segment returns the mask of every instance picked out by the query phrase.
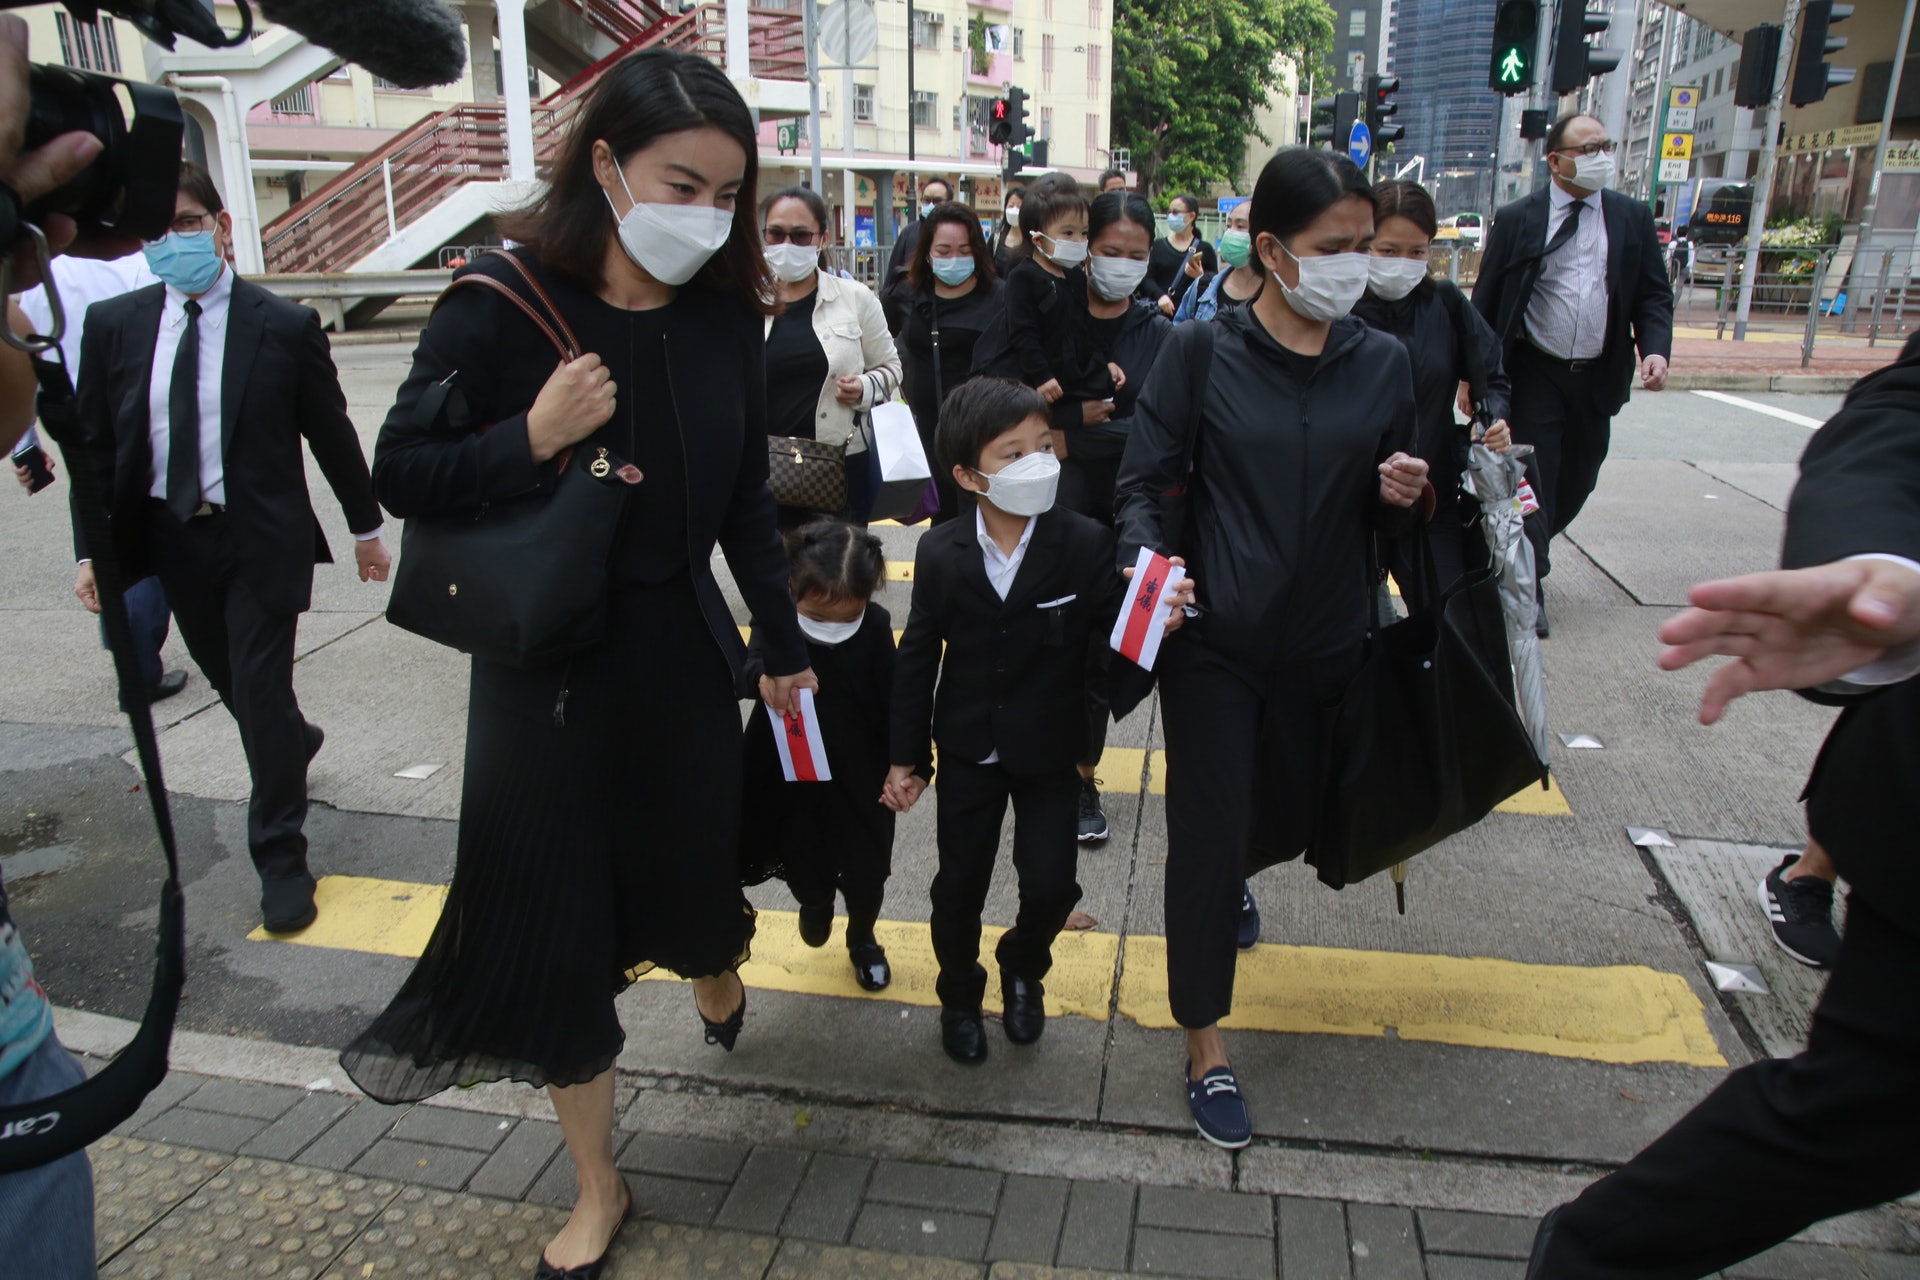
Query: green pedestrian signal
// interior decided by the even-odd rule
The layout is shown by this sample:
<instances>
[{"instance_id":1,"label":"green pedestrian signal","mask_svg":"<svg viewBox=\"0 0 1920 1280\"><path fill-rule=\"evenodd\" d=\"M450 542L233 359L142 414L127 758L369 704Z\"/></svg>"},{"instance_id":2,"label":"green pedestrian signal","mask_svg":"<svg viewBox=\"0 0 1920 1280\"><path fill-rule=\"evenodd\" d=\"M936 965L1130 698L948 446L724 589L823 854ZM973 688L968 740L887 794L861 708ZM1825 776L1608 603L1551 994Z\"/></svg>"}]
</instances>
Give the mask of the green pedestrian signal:
<instances>
[{"instance_id":1,"label":"green pedestrian signal","mask_svg":"<svg viewBox=\"0 0 1920 1280\"><path fill-rule=\"evenodd\" d=\"M1535 82L1534 59L1538 34L1539 0L1503 0L1497 11L1489 74L1489 87L1503 95L1510 96L1527 92Z\"/></svg>"}]
</instances>

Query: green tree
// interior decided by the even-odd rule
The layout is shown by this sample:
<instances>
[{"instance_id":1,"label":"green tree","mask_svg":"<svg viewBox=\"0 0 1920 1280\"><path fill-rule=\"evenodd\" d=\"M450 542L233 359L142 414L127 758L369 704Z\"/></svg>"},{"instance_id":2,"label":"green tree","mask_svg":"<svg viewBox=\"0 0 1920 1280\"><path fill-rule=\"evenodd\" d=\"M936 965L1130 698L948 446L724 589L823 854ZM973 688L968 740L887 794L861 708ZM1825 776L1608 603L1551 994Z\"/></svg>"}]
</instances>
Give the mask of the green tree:
<instances>
[{"instance_id":1,"label":"green tree","mask_svg":"<svg viewBox=\"0 0 1920 1280\"><path fill-rule=\"evenodd\" d=\"M1112 104L1115 147L1128 147L1143 190L1152 195L1222 183L1239 186L1254 113L1281 81L1276 56L1286 54L1299 66L1303 90L1310 74L1320 85L1330 83L1324 60L1332 48L1335 14L1325 0L1115 0ZM1264 139L1279 144L1293 139Z\"/></svg>"}]
</instances>

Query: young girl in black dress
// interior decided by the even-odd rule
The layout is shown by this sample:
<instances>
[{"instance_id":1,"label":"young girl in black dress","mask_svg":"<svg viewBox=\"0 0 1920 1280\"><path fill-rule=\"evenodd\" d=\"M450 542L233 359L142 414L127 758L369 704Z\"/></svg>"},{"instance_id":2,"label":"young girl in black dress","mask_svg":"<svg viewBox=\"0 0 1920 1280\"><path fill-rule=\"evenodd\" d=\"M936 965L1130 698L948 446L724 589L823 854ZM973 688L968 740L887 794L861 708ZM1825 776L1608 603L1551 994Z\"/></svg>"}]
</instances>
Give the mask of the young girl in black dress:
<instances>
[{"instance_id":1,"label":"young girl in black dress","mask_svg":"<svg viewBox=\"0 0 1920 1280\"><path fill-rule=\"evenodd\" d=\"M777 876L785 880L799 905L799 934L810 947L824 946L831 936L836 889L845 899L848 918L846 940L857 983L870 992L888 987L891 977L887 956L873 934L891 867L895 814L879 802L888 770L889 723L895 649L890 615L870 599L884 582L885 560L879 539L845 522L820 518L787 534L792 594L819 686L814 708L832 781L785 783L774 741L772 719L757 706L749 717L745 738L744 880L753 885Z\"/></svg>"}]
</instances>

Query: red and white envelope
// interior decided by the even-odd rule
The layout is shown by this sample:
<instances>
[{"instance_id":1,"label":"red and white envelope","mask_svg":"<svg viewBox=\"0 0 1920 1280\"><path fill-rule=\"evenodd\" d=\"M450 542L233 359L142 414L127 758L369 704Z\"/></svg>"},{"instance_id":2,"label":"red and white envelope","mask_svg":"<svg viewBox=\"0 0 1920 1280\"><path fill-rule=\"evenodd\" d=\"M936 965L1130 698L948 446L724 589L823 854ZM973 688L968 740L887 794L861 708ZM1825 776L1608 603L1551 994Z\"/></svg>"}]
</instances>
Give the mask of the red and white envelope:
<instances>
[{"instance_id":1,"label":"red and white envelope","mask_svg":"<svg viewBox=\"0 0 1920 1280\"><path fill-rule=\"evenodd\" d=\"M826 782L832 779L816 715L813 690L802 688L797 692L795 712L784 714L768 706L767 711L773 722L775 743L782 767L784 780L788 782Z\"/></svg>"},{"instance_id":2,"label":"red and white envelope","mask_svg":"<svg viewBox=\"0 0 1920 1280\"><path fill-rule=\"evenodd\" d=\"M1114 650L1147 670L1152 669L1165 634L1166 623L1171 613L1177 584L1183 579L1185 573L1148 547L1142 547L1129 586L1129 593L1111 634L1110 645Z\"/></svg>"}]
</instances>

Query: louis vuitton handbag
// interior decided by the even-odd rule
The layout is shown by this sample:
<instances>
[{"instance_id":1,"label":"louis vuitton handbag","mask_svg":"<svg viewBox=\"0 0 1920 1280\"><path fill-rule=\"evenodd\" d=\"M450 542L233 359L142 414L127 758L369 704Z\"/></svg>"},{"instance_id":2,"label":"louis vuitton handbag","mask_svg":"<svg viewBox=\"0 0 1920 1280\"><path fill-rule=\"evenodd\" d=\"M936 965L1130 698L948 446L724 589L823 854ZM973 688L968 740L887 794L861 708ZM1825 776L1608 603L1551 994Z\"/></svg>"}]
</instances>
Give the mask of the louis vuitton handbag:
<instances>
[{"instance_id":1,"label":"louis vuitton handbag","mask_svg":"<svg viewBox=\"0 0 1920 1280\"><path fill-rule=\"evenodd\" d=\"M845 444L836 445L800 437L768 437L769 487L778 505L835 514L845 509L848 498Z\"/></svg>"}]
</instances>

